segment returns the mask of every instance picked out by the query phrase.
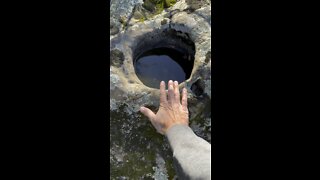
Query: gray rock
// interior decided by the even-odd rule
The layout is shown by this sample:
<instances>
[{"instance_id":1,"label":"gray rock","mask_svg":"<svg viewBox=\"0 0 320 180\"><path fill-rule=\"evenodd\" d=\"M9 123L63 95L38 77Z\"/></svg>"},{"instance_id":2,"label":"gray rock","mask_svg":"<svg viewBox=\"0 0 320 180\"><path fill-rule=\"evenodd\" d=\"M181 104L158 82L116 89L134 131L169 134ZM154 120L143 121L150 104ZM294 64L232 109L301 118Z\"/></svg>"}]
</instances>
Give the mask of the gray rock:
<instances>
[{"instance_id":1,"label":"gray rock","mask_svg":"<svg viewBox=\"0 0 320 180\"><path fill-rule=\"evenodd\" d=\"M110 123L112 138L111 169L112 179L118 179L122 176L127 176L131 179L140 179L153 176L157 178L160 173L167 179L172 179L175 175L172 164L172 155L164 137L156 133L155 129L151 125L149 121L139 113L140 106L147 106L156 112L159 105L159 89L151 88L146 86L140 81L135 72L133 64L134 58L142 51L164 45L174 48L182 48L194 55L193 69L190 78L180 83L179 88L187 87L188 93L188 106L190 114L190 126L198 135L211 142L211 68L211 12L210 1L197 1L179 0L176 4L157 15L150 16L142 21L136 20L143 17L142 0L125 0L121 1L111 1L111 8L110 17L114 27L118 27L119 31L114 30L110 40L110 104L111 116ZM158 156L155 152L161 152L162 161L169 164L165 166L161 165L161 170L155 166ZM121 28L125 23L129 25L125 29ZM186 9L193 8L192 12ZM122 25L119 19L123 20ZM195 44L193 48L191 44Z\"/></svg>"},{"instance_id":2,"label":"gray rock","mask_svg":"<svg viewBox=\"0 0 320 180\"><path fill-rule=\"evenodd\" d=\"M114 35L118 33L119 33L119 27L117 27L115 23L111 23L110 26L110 35Z\"/></svg>"},{"instance_id":3,"label":"gray rock","mask_svg":"<svg viewBox=\"0 0 320 180\"><path fill-rule=\"evenodd\" d=\"M119 68L123 63L124 59L124 55L123 54L120 50L114 49L112 51L111 49L110 56L110 65L114 66Z\"/></svg>"}]
</instances>

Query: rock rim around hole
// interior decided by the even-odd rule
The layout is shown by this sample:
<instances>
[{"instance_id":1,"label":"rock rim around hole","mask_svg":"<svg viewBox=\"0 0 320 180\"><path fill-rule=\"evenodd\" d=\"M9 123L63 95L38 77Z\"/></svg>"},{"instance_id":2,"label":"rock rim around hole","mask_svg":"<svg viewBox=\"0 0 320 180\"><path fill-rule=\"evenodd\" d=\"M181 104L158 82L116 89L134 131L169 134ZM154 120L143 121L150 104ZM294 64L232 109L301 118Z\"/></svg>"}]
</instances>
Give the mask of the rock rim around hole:
<instances>
[{"instance_id":1,"label":"rock rim around hole","mask_svg":"<svg viewBox=\"0 0 320 180\"><path fill-rule=\"evenodd\" d=\"M116 110L119 105L124 104L129 106L128 113L135 113L139 111L140 106L146 105L158 107L159 103L159 89L145 86L138 77L134 69L134 57L136 57L137 49L147 45L151 49L162 43L177 48L171 41L178 39L188 39L194 43L194 63L190 77L179 85L180 89L186 87L188 91L188 99L190 100L189 109L191 115L190 120L198 116L199 114L206 105L204 101L200 97L211 99L211 56L207 56L211 51L211 22L208 20L211 15L211 7L207 5L195 10L192 14L183 11L189 7L185 2L180 1L165 11L151 19L146 20L142 22L137 22L130 26L126 29L111 37L110 42L110 53L118 52L116 56L111 57L110 61L117 64L110 66L110 94L111 110ZM200 96L199 91L193 92L191 88L200 79L204 83ZM176 12L169 18L165 17L169 12ZM168 38L170 33L173 38ZM165 19L168 23L162 23ZM183 46L188 46L186 42ZM122 55L123 54L123 60L121 63ZM152 40L154 45L151 44Z\"/></svg>"},{"instance_id":2,"label":"rock rim around hole","mask_svg":"<svg viewBox=\"0 0 320 180\"><path fill-rule=\"evenodd\" d=\"M180 84L180 88L185 87L188 89L188 99L190 116L190 126L197 135L211 142L211 111L210 107L211 91L211 58L209 51L211 52L211 7L197 0L177 0L174 5L150 16L146 14L145 19L141 6L142 0L125 0L121 1L111 1L110 20L113 24L110 34L110 52L111 56L110 67L110 169L110 179L175 179L175 173L172 162L172 152L164 136L157 133L145 116L138 112L141 105L143 105L156 112L159 105L159 89L144 86L135 73L133 62L140 44L152 48L149 43L145 43L148 39L156 44L160 42L166 43L173 39L160 33L171 28L173 37L181 37L188 38L195 44L194 49L195 54L194 63L192 70L192 75L185 81ZM167 41L161 41L157 37L161 37ZM173 44L174 48L180 48Z\"/></svg>"},{"instance_id":3,"label":"rock rim around hole","mask_svg":"<svg viewBox=\"0 0 320 180\"><path fill-rule=\"evenodd\" d=\"M158 89L161 81L167 82L170 80L177 80L178 82L182 82L189 78L191 74L193 68L195 51L194 43L189 40L188 45L180 39L174 39L178 37L176 37L171 33L165 33L162 35L173 40L172 42L166 41L161 43L157 42L155 47L152 43L153 38L151 34L150 46L145 40L142 40L142 45L138 45L135 51L134 55L134 59L133 63L135 68L135 71L138 77L143 84L149 87ZM155 49L151 49L152 45Z\"/></svg>"}]
</instances>

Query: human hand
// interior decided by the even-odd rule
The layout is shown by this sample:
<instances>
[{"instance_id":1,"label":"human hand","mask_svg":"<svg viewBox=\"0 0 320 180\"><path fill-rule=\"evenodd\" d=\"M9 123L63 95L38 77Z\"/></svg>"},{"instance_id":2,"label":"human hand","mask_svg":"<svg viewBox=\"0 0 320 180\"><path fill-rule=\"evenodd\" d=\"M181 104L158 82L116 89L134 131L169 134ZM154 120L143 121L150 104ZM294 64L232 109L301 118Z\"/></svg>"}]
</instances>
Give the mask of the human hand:
<instances>
[{"instance_id":1,"label":"human hand","mask_svg":"<svg viewBox=\"0 0 320 180\"><path fill-rule=\"evenodd\" d=\"M152 124L160 134L165 134L170 127L177 124L180 124L188 126L189 122L189 117L187 105L187 92L186 88L183 88L181 104L180 101L180 97L179 86L177 81L173 82L171 79L168 83L168 99L166 93L165 86L165 82L161 80L160 87L160 106L158 112L155 114L149 109L145 107L141 107L139 111L148 117Z\"/></svg>"}]
</instances>

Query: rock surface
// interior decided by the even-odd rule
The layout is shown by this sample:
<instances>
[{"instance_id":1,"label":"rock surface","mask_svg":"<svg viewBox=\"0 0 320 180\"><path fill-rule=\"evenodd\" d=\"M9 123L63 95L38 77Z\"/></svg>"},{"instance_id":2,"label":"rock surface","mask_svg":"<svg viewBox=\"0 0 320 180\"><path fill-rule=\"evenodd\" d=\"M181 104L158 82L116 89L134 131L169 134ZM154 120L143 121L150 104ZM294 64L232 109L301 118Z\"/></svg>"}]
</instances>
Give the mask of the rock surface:
<instances>
[{"instance_id":1,"label":"rock surface","mask_svg":"<svg viewBox=\"0 0 320 180\"><path fill-rule=\"evenodd\" d=\"M141 105L146 106L156 111L159 104L159 89L150 88L144 85L139 79L135 73L133 64L134 58L140 51L163 43L168 44L174 47L187 49L194 52L194 60L193 69L190 78L180 84L180 88L186 87L188 91L188 100L190 116L190 126L198 135L211 142L211 33L211 2L203 0L181 0L160 11L149 11L145 9L144 1L140 0L130 0L116 1L114 0L110 2L111 7L110 14L110 104L111 117L110 119L111 147L110 161L111 169L111 179L139 179L143 178L166 179L173 179L175 175L172 164L172 153L164 136L157 134L149 121L138 112ZM188 46L188 43L175 43L175 36L179 39L188 39L194 43L194 50Z\"/></svg>"}]
</instances>

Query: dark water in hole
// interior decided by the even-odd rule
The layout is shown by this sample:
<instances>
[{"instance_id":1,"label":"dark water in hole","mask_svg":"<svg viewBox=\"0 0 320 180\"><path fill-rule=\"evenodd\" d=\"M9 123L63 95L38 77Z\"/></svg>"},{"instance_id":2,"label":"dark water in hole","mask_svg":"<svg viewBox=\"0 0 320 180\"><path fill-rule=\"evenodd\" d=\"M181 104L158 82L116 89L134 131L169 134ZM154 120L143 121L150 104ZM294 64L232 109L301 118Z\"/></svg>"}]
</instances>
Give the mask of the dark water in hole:
<instances>
[{"instance_id":1,"label":"dark water in hole","mask_svg":"<svg viewBox=\"0 0 320 180\"><path fill-rule=\"evenodd\" d=\"M180 83L187 79L190 75L191 71L186 73L186 69L188 72L188 68L186 68L186 65L191 62L189 61L190 57L186 54L176 50L168 48L158 48L146 52L139 57L135 62L135 69L136 73L139 78L146 86L154 88L159 88L160 81L168 82L170 80L175 80ZM193 67L193 61L191 65Z\"/></svg>"}]
</instances>

